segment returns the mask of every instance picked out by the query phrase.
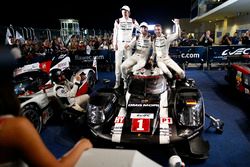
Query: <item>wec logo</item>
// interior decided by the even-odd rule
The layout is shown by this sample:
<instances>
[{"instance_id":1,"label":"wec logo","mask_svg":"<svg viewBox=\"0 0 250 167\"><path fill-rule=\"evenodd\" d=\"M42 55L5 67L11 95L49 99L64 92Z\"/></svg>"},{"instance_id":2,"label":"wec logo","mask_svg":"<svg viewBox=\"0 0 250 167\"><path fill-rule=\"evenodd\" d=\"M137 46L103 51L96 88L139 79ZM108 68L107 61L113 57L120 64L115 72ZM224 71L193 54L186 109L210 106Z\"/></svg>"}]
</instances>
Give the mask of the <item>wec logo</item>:
<instances>
[{"instance_id":1,"label":"wec logo","mask_svg":"<svg viewBox=\"0 0 250 167\"><path fill-rule=\"evenodd\" d=\"M250 48L239 48L233 51L229 51L229 49L224 50L222 53L223 57L224 56L230 55L229 56L235 55L239 55L250 54Z\"/></svg>"}]
</instances>

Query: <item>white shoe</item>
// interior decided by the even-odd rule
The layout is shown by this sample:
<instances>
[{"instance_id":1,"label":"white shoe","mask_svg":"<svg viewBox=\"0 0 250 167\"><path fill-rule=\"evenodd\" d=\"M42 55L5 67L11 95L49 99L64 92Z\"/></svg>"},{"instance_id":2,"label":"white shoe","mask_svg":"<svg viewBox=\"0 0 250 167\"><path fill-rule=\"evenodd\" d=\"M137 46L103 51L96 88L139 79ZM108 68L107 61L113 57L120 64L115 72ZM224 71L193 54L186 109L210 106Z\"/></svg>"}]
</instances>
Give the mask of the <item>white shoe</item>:
<instances>
[{"instance_id":1,"label":"white shoe","mask_svg":"<svg viewBox=\"0 0 250 167\"><path fill-rule=\"evenodd\" d=\"M119 88L120 84L119 82L116 82L114 88L115 89Z\"/></svg>"},{"instance_id":2,"label":"white shoe","mask_svg":"<svg viewBox=\"0 0 250 167\"><path fill-rule=\"evenodd\" d=\"M178 155L174 155L170 157L169 160L169 167L185 167L185 165L182 161L180 157Z\"/></svg>"}]
</instances>

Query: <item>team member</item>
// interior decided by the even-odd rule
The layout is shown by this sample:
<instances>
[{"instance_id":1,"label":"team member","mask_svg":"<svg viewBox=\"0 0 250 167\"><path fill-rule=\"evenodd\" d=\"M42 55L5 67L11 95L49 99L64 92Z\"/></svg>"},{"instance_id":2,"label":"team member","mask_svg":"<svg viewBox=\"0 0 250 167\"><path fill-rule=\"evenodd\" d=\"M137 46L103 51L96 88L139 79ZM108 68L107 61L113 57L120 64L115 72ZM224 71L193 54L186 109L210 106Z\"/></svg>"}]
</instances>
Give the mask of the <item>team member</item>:
<instances>
[{"instance_id":1,"label":"team member","mask_svg":"<svg viewBox=\"0 0 250 167\"><path fill-rule=\"evenodd\" d=\"M170 68L176 72L180 77L180 78L184 79L185 77L185 73L180 67L169 55L169 49L170 45L173 41L179 37L180 32L179 19L174 19L173 21L175 24L175 32L172 34L171 34L166 37L162 32L162 26L159 24L155 25L154 30L156 36L153 43L153 55L150 59L154 59L156 55L157 63L158 67L170 78L173 78L173 76L169 69L167 68Z\"/></svg>"},{"instance_id":2,"label":"team member","mask_svg":"<svg viewBox=\"0 0 250 167\"><path fill-rule=\"evenodd\" d=\"M65 106L66 107L71 107L78 111L84 112L85 111L84 109L90 97L88 94L84 94L76 97L77 91L81 83L81 80L85 80L86 78L86 76L85 75L79 76L81 75L76 75L75 78L75 82L73 83L66 79L65 75L63 73L60 69L53 69L52 71L51 69L50 75L52 82L55 84L54 89L55 92L57 97L59 97L62 102Z\"/></svg>"},{"instance_id":3,"label":"team member","mask_svg":"<svg viewBox=\"0 0 250 167\"><path fill-rule=\"evenodd\" d=\"M138 30L139 25L137 21L136 20L129 17L130 15L130 8L126 5L121 8L122 16L121 18L115 20L114 24L113 35L113 44L115 52L115 76L116 80L114 88L118 88L120 86L121 74L121 66L123 58L126 60L126 59L132 55L132 51L131 48L126 50L124 46L132 40L132 37L133 31L136 27Z\"/></svg>"},{"instance_id":4,"label":"team member","mask_svg":"<svg viewBox=\"0 0 250 167\"><path fill-rule=\"evenodd\" d=\"M122 77L124 81L124 89L128 88L127 87L127 72L132 66L132 72L133 72L140 69L144 67L147 61L150 54L150 50L152 49L152 40L151 36L148 32L148 25L146 22L142 22L140 25L140 35L136 37L134 37L130 43L125 45L126 50L127 49L130 49L136 45L136 48L134 54L123 62L121 66L122 76Z\"/></svg>"}]
</instances>

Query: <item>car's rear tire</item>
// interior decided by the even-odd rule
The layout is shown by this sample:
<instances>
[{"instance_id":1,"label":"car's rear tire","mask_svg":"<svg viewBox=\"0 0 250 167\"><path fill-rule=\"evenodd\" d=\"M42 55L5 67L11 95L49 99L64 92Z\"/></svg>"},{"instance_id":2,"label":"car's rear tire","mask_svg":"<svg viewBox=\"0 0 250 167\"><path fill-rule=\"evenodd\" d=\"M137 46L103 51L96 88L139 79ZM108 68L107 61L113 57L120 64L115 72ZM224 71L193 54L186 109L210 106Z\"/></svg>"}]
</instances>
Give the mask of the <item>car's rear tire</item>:
<instances>
[{"instance_id":1,"label":"car's rear tire","mask_svg":"<svg viewBox=\"0 0 250 167\"><path fill-rule=\"evenodd\" d=\"M42 128L42 116L40 112L40 108L35 104L29 104L25 105L22 109L21 114L30 120L38 132L40 133Z\"/></svg>"}]
</instances>

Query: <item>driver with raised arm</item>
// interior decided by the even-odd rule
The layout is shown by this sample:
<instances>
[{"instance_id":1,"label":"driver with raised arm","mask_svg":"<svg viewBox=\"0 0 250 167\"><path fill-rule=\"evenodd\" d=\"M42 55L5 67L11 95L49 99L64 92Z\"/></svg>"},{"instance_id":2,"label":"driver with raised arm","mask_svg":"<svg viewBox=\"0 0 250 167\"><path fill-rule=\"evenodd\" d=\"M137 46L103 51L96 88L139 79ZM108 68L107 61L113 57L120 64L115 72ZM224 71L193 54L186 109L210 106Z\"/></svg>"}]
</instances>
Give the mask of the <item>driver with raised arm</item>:
<instances>
[{"instance_id":1,"label":"driver with raised arm","mask_svg":"<svg viewBox=\"0 0 250 167\"><path fill-rule=\"evenodd\" d=\"M66 78L62 70L60 69L52 69L50 73L50 77L52 81L52 82L55 86L54 87L54 91L57 97L59 97L59 98L66 108L67 107L71 107L76 110L81 112L85 112L85 109L84 109L90 97L88 94L84 94L76 97L78 89L81 84L81 80L82 81L86 79L86 76L81 74L82 75L77 75L76 74L74 83L73 83L66 79Z\"/></svg>"},{"instance_id":2,"label":"driver with raised arm","mask_svg":"<svg viewBox=\"0 0 250 167\"><path fill-rule=\"evenodd\" d=\"M176 72L182 80L183 79L185 78L185 73L183 69L169 56L169 48L171 43L178 38L181 32L179 23L179 19L175 19L171 21L173 21L175 25L175 32L167 36L165 36L162 32L162 27L160 24L156 24L154 28L154 31L156 36L153 42L153 54L151 58L152 59L154 59L156 55L156 61L158 66L169 78L173 78L173 76L169 69L170 68Z\"/></svg>"}]
</instances>

